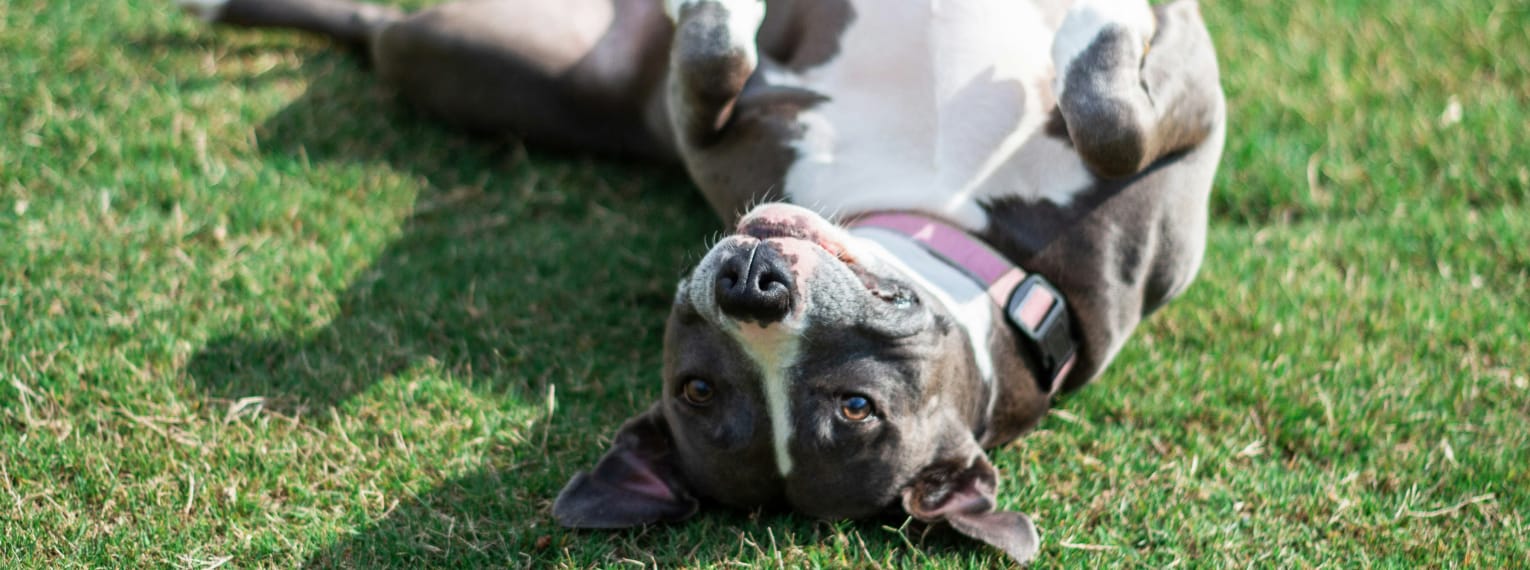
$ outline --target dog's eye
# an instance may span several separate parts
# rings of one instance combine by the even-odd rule
[[[714,395],[714,390],[710,383],[701,379],[693,378],[686,381],[683,387],[682,397],[689,403],[695,405],[703,405],[710,401]]]
[[[869,399],[863,396],[857,395],[846,395],[841,398],[840,405],[840,411],[843,417],[848,420],[854,422],[859,422],[866,421],[874,415],[874,407]]]
[[[877,289],[874,294],[897,309],[908,309],[919,303],[918,298],[910,291],[898,289]]]

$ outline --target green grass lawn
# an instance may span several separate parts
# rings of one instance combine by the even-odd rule
[[[205,29],[157,0],[0,0],[0,567],[507,566],[987,567],[1004,563],[993,549],[884,522],[828,523],[788,515],[711,512],[684,524],[618,532],[569,532],[554,526],[548,507],[565,480],[600,456],[616,426],[657,396],[661,321],[676,279],[720,227],[680,172],[543,153],[512,142],[463,137],[403,107],[354,56],[302,35]],[[1209,251],[1197,285],[1143,326],[1106,375],[1061,403],[1036,433],[991,455],[1004,474],[1003,507],[1031,512],[1044,532],[1040,566],[1489,567],[1525,564],[1530,535],[1530,150],[1530,6],[1514,2],[1204,0],[1219,49],[1233,123],[1215,193]]]

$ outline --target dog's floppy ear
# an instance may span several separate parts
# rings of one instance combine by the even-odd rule
[[[618,432],[611,448],[601,459],[592,472],[577,473],[559,494],[553,507],[553,514],[558,523],[568,528],[622,528],[664,521],[679,521],[692,516],[698,510],[698,502],[687,492],[673,454],[674,444],[666,421],[656,404],[646,412],[627,421]]]
[[[995,511],[995,496],[997,488],[997,471],[982,452],[978,451],[971,456],[946,459],[925,467],[903,491],[903,505],[906,513],[926,523],[943,521],[962,534],[1002,549],[1018,563],[1027,564],[1037,553],[1040,540],[1034,525],[1024,513]]]

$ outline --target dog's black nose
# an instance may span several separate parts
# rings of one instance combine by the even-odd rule
[[[717,303],[724,314],[739,320],[753,320],[763,325],[781,320],[790,312],[793,282],[789,262],[771,246],[761,243],[754,245],[752,249],[737,252],[724,262],[718,273],[714,286]]]

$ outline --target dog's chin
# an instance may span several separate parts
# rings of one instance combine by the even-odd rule
[[[827,253],[829,257],[849,266],[857,266],[856,257],[852,255],[848,246],[837,236],[833,236],[809,225],[799,224],[788,224],[769,219],[758,218],[741,223],[736,238],[743,239],[751,238],[762,241],[776,240],[785,243],[797,243],[811,245]]]

